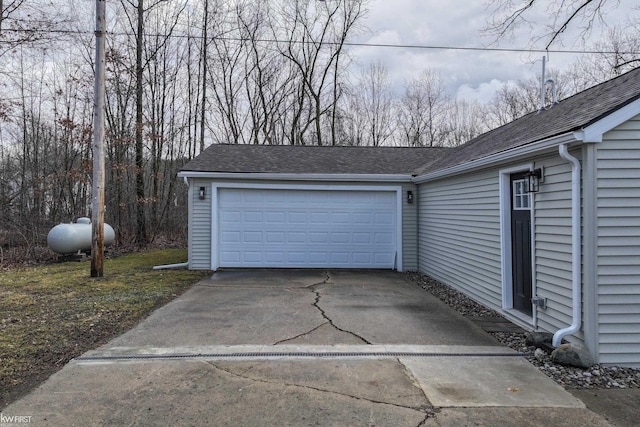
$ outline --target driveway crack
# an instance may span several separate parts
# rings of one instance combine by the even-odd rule
[[[336,395],[377,404],[385,405],[412,410],[427,414],[419,426],[423,425],[433,414],[430,405],[411,406],[377,400],[340,392],[307,385],[303,385],[284,381],[269,381],[271,380],[257,378],[242,374],[218,365],[212,361],[207,361],[206,363],[219,370],[235,377],[247,380],[264,384],[276,385],[309,390]]]
[[[310,330],[304,332],[292,337],[283,339],[274,343],[273,345],[277,345],[282,344],[286,342],[291,341],[309,334],[315,331],[321,327],[329,323],[330,322],[326,321],[315,327]]]
[[[320,305],[321,295],[319,291],[316,288],[327,283],[331,278],[330,272],[325,272],[326,278],[321,282],[316,283],[307,287],[315,294],[315,300],[312,305],[318,309],[323,317],[327,320],[330,325],[338,331],[352,335],[366,344],[371,345],[372,343],[363,337],[351,331],[346,330],[341,328],[337,326]]]

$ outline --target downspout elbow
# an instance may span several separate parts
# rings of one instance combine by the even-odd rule
[[[573,317],[572,324],[566,328],[557,331],[553,336],[552,345],[557,348],[561,343],[564,336],[575,334],[579,330],[582,322],[581,285],[581,225],[580,202],[580,178],[581,166],[579,160],[575,157],[568,153],[567,144],[563,144],[559,146],[559,156],[570,163],[572,175],[571,181],[572,217],[571,221],[572,225],[572,293]]]

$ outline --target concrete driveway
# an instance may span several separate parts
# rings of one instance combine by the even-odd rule
[[[385,271],[258,270],[218,272],[159,310],[130,331],[75,360],[26,397],[5,408],[2,417],[28,416],[33,425],[409,425],[608,425],[603,418],[585,409],[583,403],[562,389],[510,349],[500,345],[492,337],[398,273]]]

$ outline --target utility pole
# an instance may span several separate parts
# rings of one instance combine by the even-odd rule
[[[105,92],[105,56],[106,0],[96,0],[96,25],[95,34],[96,42],[95,65],[94,102],[93,143],[92,149],[93,159],[92,202],[92,242],[91,277],[103,277],[104,249],[104,194],[105,172],[104,146]]]

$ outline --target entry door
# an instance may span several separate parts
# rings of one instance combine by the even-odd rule
[[[532,278],[531,210],[531,195],[525,192],[525,173],[511,174],[511,231],[513,304],[513,308],[532,316]]]

